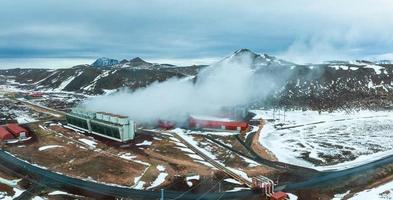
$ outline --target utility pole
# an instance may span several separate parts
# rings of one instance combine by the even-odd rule
[[[161,195],[160,200],[164,200],[164,189],[161,189]]]
[[[219,192],[221,192],[221,180],[219,183]]]

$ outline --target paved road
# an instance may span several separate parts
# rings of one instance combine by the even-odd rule
[[[14,171],[19,171],[23,173],[28,174],[36,179],[42,186],[46,186],[50,188],[83,195],[95,198],[119,198],[142,199],[160,199],[160,191],[155,191],[139,190],[102,184],[70,177],[52,172],[32,165],[28,163],[18,159],[7,152],[0,150],[0,164]],[[165,191],[165,199],[199,199],[203,200],[230,199],[248,199],[256,194],[251,191],[228,192],[224,193],[201,193],[195,194],[190,192],[186,193],[175,191]]]

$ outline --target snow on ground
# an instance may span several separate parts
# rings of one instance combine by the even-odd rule
[[[236,180],[231,178],[227,178],[223,180],[229,183],[241,185],[243,185],[243,184]]]
[[[366,190],[355,194],[354,195],[353,197],[349,198],[349,200],[392,200],[393,198],[393,181],[379,186],[375,188],[369,189]],[[341,195],[337,196],[335,194],[335,198],[332,199],[335,200],[339,200],[343,199],[344,196]]]
[[[40,149],[37,150],[42,151],[53,148],[63,147],[64,146],[56,145],[48,145],[44,146],[38,148]]]
[[[393,112],[364,111],[349,113],[342,112],[320,113],[313,111],[289,111],[285,112],[285,122],[284,119],[284,112],[275,112],[274,116],[275,122],[270,119],[262,130],[259,140],[261,144],[275,154],[280,161],[297,165],[314,168],[318,170],[339,170],[356,166],[382,158],[387,156],[393,154],[393,135],[390,134],[393,129]],[[253,118],[273,119],[273,111],[254,111],[257,115]],[[274,125],[283,125],[275,128]]]
[[[87,139],[83,138],[78,140],[86,144],[92,148],[96,148],[97,143],[94,141]]]
[[[101,79],[102,78],[109,76],[109,74],[110,70],[106,70],[104,71],[99,75],[87,86],[82,89],[87,90],[93,90],[95,88],[97,81]]]
[[[33,200],[45,200],[47,199],[39,196],[36,196],[31,199]]]
[[[287,193],[289,198],[289,200],[296,200],[299,198],[295,195],[290,193]]]
[[[122,152],[124,153],[119,153],[118,156],[126,160],[128,160],[132,161],[136,158],[138,157],[134,155],[132,155],[132,154],[128,152],[129,153],[126,153]]]
[[[188,186],[191,187],[193,186],[192,180],[199,180],[200,178],[200,176],[199,175],[196,175],[192,176],[186,177],[186,181]]]
[[[149,169],[150,165],[147,167],[146,167],[144,171],[141,175],[134,178],[134,185],[131,187],[134,189],[140,189],[140,190],[144,189],[145,182],[140,180],[146,172]]]
[[[6,196],[8,195],[4,192],[0,192],[0,199],[5,200],[12,200],[21,195],[25,190],[22,190],[17,188],[13,188],[14,194],[13,196]]]
[[[136,144],[136,146],[148,146],[152,144],[152,142],[150,141],[145,140],[141,143]]]
[[[0,183],[3,184],[7,185],[11,187],[15,187],[19,184],[17,183],[22,179],[17,179],[11,180],[0,177]]]
[[[19,124],[22,124],[29,123],[37,121],[37,120],[33,118],[26,114],[22,114],[24,115],[20,115],[15,118]]]
[[[60,91],[62,90],[77,77],[83,73],[83,71],[79,72],[77,72],[79,73],[74,76],[71,76],[62,82],[58,87],[58,88],[55,89],[55,91]]]
[[[340,200],[344,198],[344,197],[350,193],[350,190],[347,191],[347,192],[340,194],[335,194],[333,198],[331,199],[334,200]]]
[[[184,133],[184,130],[179,128],[178,128],[171,130],[174,132],[190,144],[201,152],[205,155],[214,160],[219,164],[223,166],[247,180],[249,180],[251,183],[251,180],[246,173],[237,169],[231,168],[226,166],[219,161],[218,160],[213,154],[205,149],[198,146],[198,142],[194,140],[192,136],[188,135],[186,134],[188,133]],[[205,163],[207,162],[203,161],[201,162],[205,162]],[[190,133],[192,132],[187,132]],[[209,164],[212,166],[210,163]]]
[[[72,196],[74,195],[63,191],[54,191],[47,194],[50,196],[51,195],[68,195]]]
[[[163,165],[159,165],[156,167],[157,169],[160,173],[158,176],[153,182],[147,189],[155,188],[156,187],[160,185],[165,182],[165,179],[168,175],[169,174],[165,172],[165,167]]]
[[[230,190],[225,191],[227,192],[235,192],[245,190],[250,190],[250,188],[246,187],[236,187]]]
[[[133,189],[137,189],[141,190],[145,188],[144,187],[145,182],[144,181],[140,181],[138,178],[136,182],[135,180],[136,183],[133,187]],[[141,177],[136,177],[139,178]]]
[[[160,172],[164,172],[166,168],[164,167],[166,166],[161,165],[157,165],[157,167],[156,167]]]

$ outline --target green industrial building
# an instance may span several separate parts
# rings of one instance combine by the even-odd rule
[[[81,109],[76,108],[66,115],[67,123],[70,125],[86,131],[92,134],[98,135],[106,138],[121,142],[125,142],[134,139],[135,135],[135,122],[129,119],[128,117],[104,112],[91,112]]]

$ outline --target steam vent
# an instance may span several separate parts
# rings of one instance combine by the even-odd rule
[[[86,131],[89,133],[93,134],[113,140],[121,142],[126,142],[134,139],[135,135],[135,122],[131,120],[126,116],[116,115],[111,113],[101,112],[91,112],[83,109],[75,108],[71,112],[66,115],[67,124]]]

